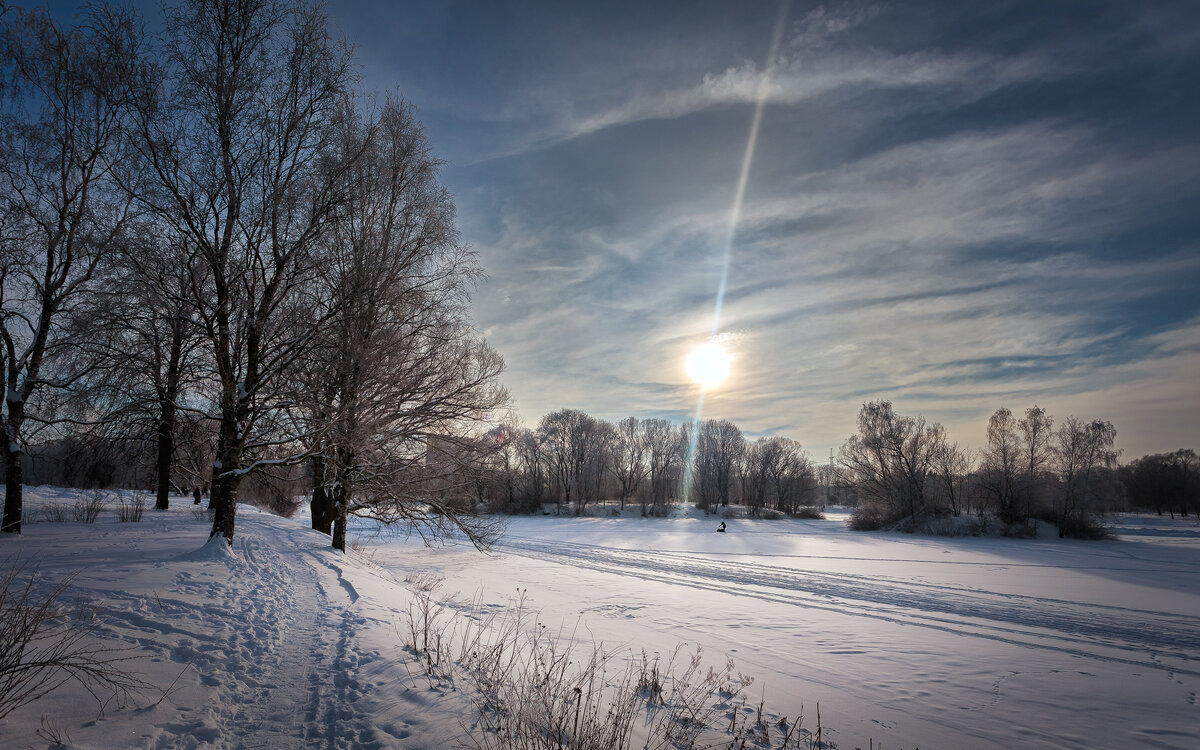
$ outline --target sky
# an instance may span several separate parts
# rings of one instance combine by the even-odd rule
[[[750,437],[779,434],[797,439],[821,462],[851,434],[863,402],[888,398],[898,412],[945,424],[953,440],[978,448],[993,410],[1040,405],[1059,420],[1069,415],[1113,421],[1124,458],[1200,445],[1200,14],[1195,2],[776,2],[492,2],[341,0],[328,3],[332,26],[354,45],[366,89],[398,92],[417,107],[457,200],[459,227],[489,276],[474,294],[472,319],[508,364],[503,378],[520,419],[530,427],[551,410],[574,407],[604,419],[695,416],[699,391],[682,366],[693,349],[715,336],[733,354],[731,377],[703,397],[703,418],[731,419]]]

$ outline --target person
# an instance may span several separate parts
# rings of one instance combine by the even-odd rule
[[[201,487],[197,486],[193,488],[192,494],[194,501],[194,505],[199,505],[201,502]]]
[[[726,530],[726,525],[724,521],[722,521],[720,525],[717,529],[716,531],[719,533],[724,533]]]

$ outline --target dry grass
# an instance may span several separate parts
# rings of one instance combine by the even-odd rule
[[[134,493],[131,497],[127,497],[122,493],[117,496],[117,503],[116,510],[118,522],[124,523],[133,522],[140,522],[147,504],[147,499],[145,494],[141,493]]]
[[[729,658],[719,666],[709,665],[700,649],[685,651],[681,646],[663,657],[578,639],[579,632],[552,630],[529,608],[522,590],[506,609],[484,606],[478,599],[449,607],[434,598],[442,579],[417,574],[406,581],[414,593],[403,635],[404,649],[415,657],[430,688],[464,689],[475,698],[476,712],[464,725],[464,746],[476,750],[618,750],[634,748],[692,750],[703,747],[774,748],[781,750],[815,750],[835,747],[823,737],[823,730],[803,727],[803,715],[792,720],[768,712],[762,699],[752,705],[745,696],[754,679],[737,671]]]
[[[0,720],[12,711],[36,700],[70,681],[78,682],[98,701],[101,715],[106,705],[115,700],[121,703],[150,686],[124,666],[132,658],[127,651],[100,645],[93,637],[91,612],[66,612],[59,601],[70,579],[46,590],[37,571],[8,559],[0,578]]]

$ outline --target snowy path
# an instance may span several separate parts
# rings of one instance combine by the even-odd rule
[[[0,747],[29,747],[42,716],[65,731],[73,747],[145,748],[149,750],[249,750],[253,749],[380,750],[399,746],[419,728],[425,741],[453,736],[459,727],[436,713],[424,724],[414,719],[425,696],[415,695],[404,680],[403,653],[390,637],[393,621],[406,606],[405,592],[395,580],[360,559],[330,551],[327,538],[285,520],[242,507],[232,550],[205,544],[209,523],[184,504],[167,513],[147,512],[141,524],[118,524],[102,517],[97,524],[31,524],[19,538],[7,539],[6,552],[35,562],[48,582],[74,576],[63,598],[77,601],[95,615],[96,635],[116,647],[132,647],[133,668],[155,687],[128,706],[98,704],[72,685],[0,721]],[[370,587],[371,597],[360,596],[362,585]]]
[[[541,538],[507,536],[499,548],[508,553],[586,569],[795,606],[922,627],[1072,655],[1200,677],[1200,620],[1193,615],[1128,607],[1085,603],[1073,600],[997,592],[969,586],[929,583],[879,574],[830,573],[718,556],[712,554],[615,548]],[[1130,655],[1144,651],[1144,657],[1130,659]],[[1049,569],[1050,565],[1024,565]],[[1194,566],[1200,576],[1200,562]]]
[[[197,742],[248,748],[376,748],[384,746],[368,739],[373,733],[367,717],[353,710],[359,696],[353,641],[357,621],[352,606],[357,597],[336,566],[309,551],[298,557],[293,539],[252,529],[259,521],[246,513],[241,524],[252,527],[237,536],[231,555],[206,548],[154,566],[180,568],[162,594],[113,591],[99,611],[106,630],[114,636],[143,632],[136,642],[149,651],[160,650],[166,641],[171,662],[189,667],[211,693],[202,706],[187,707],[176,720],[158,728],[144,747],[162,748],[195,747]],[[212,563],[221,564],[223,571],[214,574]]]

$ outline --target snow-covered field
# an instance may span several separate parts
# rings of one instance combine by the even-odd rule
[[[473,711],[465,691],[424,679],[402,643],[412,596],[403,579],[424,572],[445,577],[438,595],[502,610],[522,591],[541,622],[580,641],[668,653],[681,641],[719,662],[728,654],[742,673],[756,677],[750,697],[783,716],[804,714],[810,726],[819,701],[823,726],[841,748],[1200,748],[1200,529],[1194,520],[1133,516],[1116,519],[1120,541],[941,539],[849,532],[835,513],[826,521],[730,521],[728,534],[714,534],[715,518],[514,518],[494,553],[483,555],[466,546],[428,549],[413,537],[359,533],[367,554],[338,555],[300,519],[286,521],[242,507],[232,555],[204,545],[209,526],[181,499],[166,514],[148,510],[141,524],[118,524],[110,512],[94,524],[31,523],[20,538],[0,538],[0,561],[37,560],[50,580],[77,573],[66,597],[94,606],[103,638],[135,646],[133,663],[159,689],[124,707],[99,705],[78,688],[66,688],[0,721],[0,748],[49,747],[41,720],[76,747],[212,747],[447,748],[461,742]],[[71,501],[66,492],[35,488],[31,505]]]
[[[1118,541],[951,539],[848,531],[837,513],[822,521],[730,521],[728,534],[712,534],[718,520],[514,518],[495,556],[434,549],[396,540],[380,549],[374,559],[392,570],[420,565],[439,572],[465,591],[478,586],[498,596],[525,587],[544,618],[579,619],[593,638],[665,650],[681,639],[714,653],[730,653],[776,711],[794,717],[802,701],[810,715],[817,701],[840,746],[900,748],[1200,748],[1200,529],[1195,520],[1132,516],[1117,519]]]

